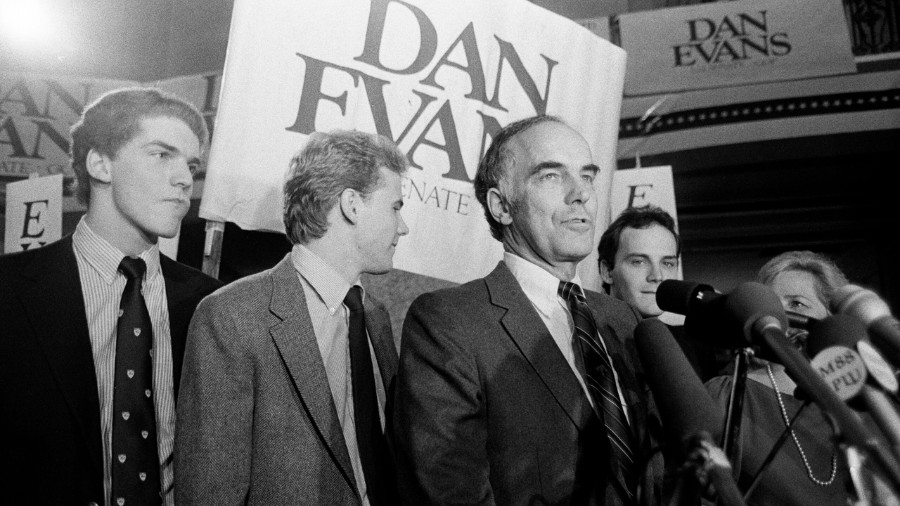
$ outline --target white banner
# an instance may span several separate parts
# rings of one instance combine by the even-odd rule
[[[588,140],[601,171],[601,209],[608,209],[607,191],[613,170],[624,72],[624,52],[569,20],[522,0],[436,2],[389,0],[358,1],[236,0],[207,178],[200,213],[205,219],[234,222],[242,228],[281,231],[282,185],[290,157],[302,148],[310,132],[341,128],[377,132],[395,140],[413,164],[404,183],[404,216],[412,232],[399,243],[394,263],[398,269],[458,282],[485,275],[501,257],[501,245],[490,237],[482,209],[475,199],[472,184],[478,161],[494,133],[509,122],[539,113],[560,115]],[[605,211],[598,222],[609,222]],[[588,272],[587,283],[597,279]]]
[[[4,252],[9,253],[38,248],[60,239],[62,231],[62,188],[63,178],[62,173],[45,177],[35,177],[6,184],[6,212]]]
[[[32,174],[43,176],[57,174],[74,177],[69,161],[69,127],[78,120],[84,106],[104,92],[124,86],[135,86],[135,82],[85,78],[44,76],[32,74],[10,73],[0,73],[0,176],[11,177],[28,177]]]
[[[615,171],[613,175],[611,197],[610,195],[611,218],[615,219],[621,212],[630,207],[644,207],[651,204],[660,207],[671,215],[677,223],[677,214],[672,171],[671,165],[653,167],[635,168]]]
[[[622,47],[626,49],[632,63],[627,70],[625,91],[627,95],[636,95],[784,80],[850,73],[856,72],[848,28],[841,0],[739,0],[627,14],[619,18]]]

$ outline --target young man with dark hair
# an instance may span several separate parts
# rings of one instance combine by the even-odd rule
[[[650,205],[625,209],[610,225],[603,234],[598,246],[601,278],[605,287],[613,297],[627,302],[645,318],[659,317],[665,313],[656,303],[656,293],[660,284],[667,279],[677,279],[681,248],[680,238],[671,215],[659,207]],[[720,370],[713,347],[695,339],[685,333],[683,324],[668,326],[690,362],[703,381],[712,377]]]
[[[656,303],[656,289],[663,280],[677,278],[680,255],[680,239],[676,231],[674,220],[669,213],[658,207],[650,205],[643,207],[635,207],[624,210],[609,226],[604,232],[598,246],[601,278],[605,289],[613,296],[630,304],[644,317],[655,317],[663,313]]]
[[[174,237],[188,209],[194,173],[199,169],[208,134],[200,112],[186,102],[156,89],[130,88],[109,92],[90,104],[72,130],[71,162],[77,178],[78,196],[88,209],[73,234],[40,249],[0,257],[0,319],[4,327],[0,341],[0,433],[9,436],[3,451],[8,470],[0,475],[0,491],[9,504],[174,504],[172,463],[175,407],[187,328],[196,304],[221,284],[216,280],[159,254],[158,237]]]

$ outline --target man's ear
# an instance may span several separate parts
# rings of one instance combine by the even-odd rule
[[[490,188],[487,193],[486,198],[486,202],[490,213],[495,220],[501,224],[507,226],[512,224],[512,217],[510,207],[508,202],[503,196],[497,188]]]
[[[611,269],[608,264],[606,260],[600,260],[600,276],[603,283],[610,285],[614,285],[611,275]]]
[[[91,178],[104,183],[111,183],[111,174],[110,159],[106,156],[101,154],[94,149],[91,149],[87,154],[85,163],[87,172]]]
[[[346,188],[341,192],[339,200],[340,211],[343,216],[349,223],[356,224],[359,219],[359,213],[361,201],[361,196],[357,190],[350,188]]]

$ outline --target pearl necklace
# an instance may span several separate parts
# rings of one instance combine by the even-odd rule
[[[810,480],[817,485],[825,487],[833,483],[836,477],[837,465],[837,455],[833,451],[831,462],[831,470],[830,477],[827,481],[818,479],[814,475],[805,453],[792,427],[790,433],[803,462]],[[790,427],[790,421],[772,370],[771,365],[766,365],[768,375],[773,386],[783,419],[785,423],[786,427]]]

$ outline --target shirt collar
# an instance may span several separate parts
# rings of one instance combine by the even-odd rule
[[[108,284],[112,284],[118,275],[118,268],[122,260],[126,255],[90,228],[83,215],[73,234],[73,246],[76,250],[101,277]],[[145,280],[150,281],[160,272],[159,245],[155,244],[141,253],[139,257],[145,261],[147,268],[145,275]]]
[[[502,259],[519,283],[528,298],[541,309],[548,309],[559,304],[558,288],[561,280],[541,267],[507,251]],[[581,286],[580,278],[577,274],[571,282]]]
[[[341,305],[351,286],[346,282],[342,276],[320,257],[301,244],[294,244],[291,253],[291,260],[295,269],[309,284],[321,300],[332,313]],[[353,284],[361,287],[359,279]]]

